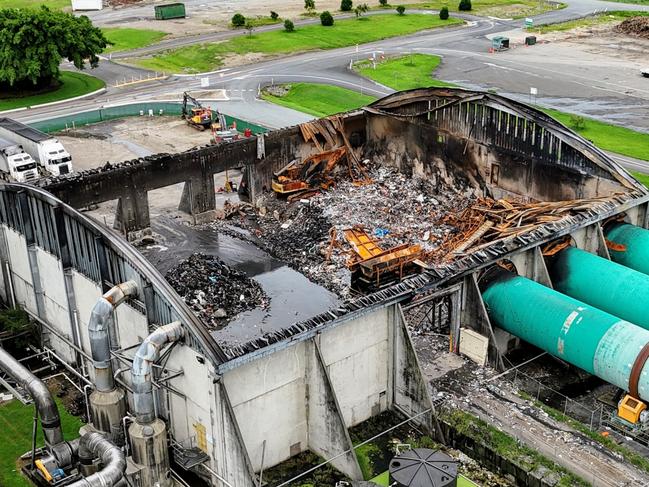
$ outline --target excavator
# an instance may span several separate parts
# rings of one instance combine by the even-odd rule
[[[217,117],[213,117],[212,109],[208,107],[203,107],[201,103],[193,97],[187,92],[183,92],[182,116],[189,125],[202,131],[211,128],[217,130],[225,130],[224,119],[223,115],[215,109],[215,116]],[[214,123],[215,118],[219,123]],[[194,106],[189,107],[190,104]]]

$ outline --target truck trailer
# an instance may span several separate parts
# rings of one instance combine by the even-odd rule
[[[32,156],[36,161],[40,167],[43,173],[57,176],[70,173],[73,171],[72,167],[71,156],[57,139],[36,129],[9,118],[0,118],[0,137],[21,146],[25,152]]]
[[[0,138],[0,173],[10,181],[21,182],[35,182],[39,177],[36,161],[30,155],[25,152],[21,146],[5,139]]]

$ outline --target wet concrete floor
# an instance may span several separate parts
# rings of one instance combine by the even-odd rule
[[[227,264],[244,272],[250,277],[258,281],[270,298],[270,305],[268,309],[254,309],[240,314],[222,328],[211,332],[215,339],[223,346],[240,344],[271,331],[278,330],[336,307],[339,303],[338,297],[323,287],[312,282],[303,275],[250,243],[218,232],[209,228],[199,228],[188,225],[178,218],[161,216],[152,221],[152,229],[157,236],[155,245],[143,246],[139,250],[163,275],[180,261],[197,252],[217,256]]]

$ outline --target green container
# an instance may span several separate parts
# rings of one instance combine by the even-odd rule
[[[156,20],[165,20],[177,18],[186,18],[185,3],[174,3],[170,4],[159,5],[154,7],[155,11],[155,16]]]
[[[646,307],[649,302],[649,276],[642,273],[606,259],[574,247],[568,247],[548,259],[548,265],[554,289],[571,297],[619,317],[643,328],[649,330],[649,314]]]
[[[625,390],[629,390],[629,380],[632,366],[645,344],[649,343],[649,331],[528,279],[503,271],[492,277],[490,282],[481,283],[483,297],[492,324],[501,328],[549,353]],[[649,365],[645,365],[640,375],[638,390],[640,399],[649,400]]]
[[[606,238],[613,244],[609,246],[609,253],[612,260],[622,265],[649,275],[649,230],[633,225],[624,223],[617,223],[607,226],[605,234]]]

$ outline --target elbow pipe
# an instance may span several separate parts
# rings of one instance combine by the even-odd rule
[[[99,299],[93,308],[90,318],[88,327],[91,351],[95,376],[95,386],[98,391],[107,392],[114,390],[115,385],[111,363],[110,350],[110,332],[114,327],[114,309],[128,297],[137,295],[137,284],[133,281],[127,281],[112,288]]]
[[[34,401],[38,411],[44,435],[46,446],[51,448],[64,443],[63,435],[60,422],[60,418],[57,406],[47,386],[30,371],[11,355],[2,348],[0,348],[0,368],[20,384],[23,388],[27,390]]]
[[[121,485],[127,465],[125,456],[122,450],[102,435],[95,432],[91,432],[82,436],[79,443],[79,456],[89,458],[99,458],[104,466],[102,470],[71,484],[70,487],[108,487]]]
[[[135,355],[133,362],[131,373],[133,393],[134,409],[137,423],[146,424],[153,422],[156,418],[153,403],[152,382],[152,366],[159,358],[161,349],[167,344],[181,339],[184,335],[184,330],[180,322],[174,322],[157,328],[142,342]]]

